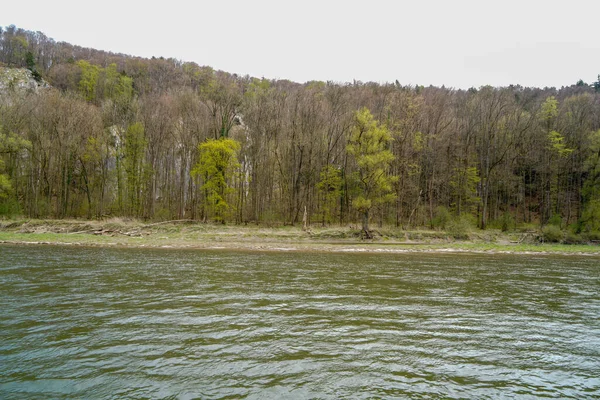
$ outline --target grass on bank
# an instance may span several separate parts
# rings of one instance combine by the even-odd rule
[[[70,244],[99,246],[202,248],[220,247],[248,249],[274,249],[283,248],[303,250],[323,250],[328,251],[347,250],[382,251],[432,251],[445,249],[461,251],[541,253],[588,254],[600,254],[600,246],[593,240],[586,243],[568,241],[568,233],[562,232],[558,235],[554,230],[556,242],[548,244],[543,231],[533,231],[529,228],[505,232],[498,229],[479,230],[469,229],[458,234],[449,230],[404,230],[393,227],[374,228],[375,240],[361,240],[360,230],[357,226],[339,227],[327,227],[313,226],[306,232],[298,226],[267,227],[255,225],[235,225],[207,224],[189,221],[172,221],[164,223],[145,223],[135,220],[115,218],[105,221],[71,220],[43,220],[19,219],[0,221],[0,242],[11,243],[33,243]]]

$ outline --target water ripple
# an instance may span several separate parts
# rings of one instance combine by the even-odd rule
[[[253,399],[276,398],[589,398],[600,397],[600,263],[598,258],[455,255],[281,254],[214,251],[132,250],[1,246],[0,251],[0,398],[244,398]]]

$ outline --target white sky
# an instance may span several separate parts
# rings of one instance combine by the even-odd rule
[[[313,80],[394,82],[464,88],[488,84],[498,86],[513,84],[538,87],[571,85],[581,78],[589,84],[596,80],[600,70],[600,43],[596,19],[600,12],[599,0],[444,0],[294,1],[274,0],[152,1],[104,0],[100,2],[55,0],[49,1],[29,0],[25,2],[8,1],[0,7],[0,26],[14,25],[29,30],[41,31],[54,39],[82,46],[146,57],[157,56],[172,57],[243,75],[291,80],[299,82]]]

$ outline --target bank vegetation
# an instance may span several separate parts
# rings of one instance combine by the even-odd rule
[[[400,83],[316,82],[298,83],[241,76],[174,59],[133,57],[57,42],[40,33],[9,26],[0,30],[0,215],[6,218],[107,220],[113,218],[139,219],[148,224],[168,220],[188,220],[232,225],[329,227],[359,226],[363,238],[375,237],[384,228],[452,232],[452,237],[475,230],[531,233],[547,241],[595,243],[600,237],[600,81],[589,84],[581,81],[564,88],[484,87],[463,90],[441,87],[406,86]]]

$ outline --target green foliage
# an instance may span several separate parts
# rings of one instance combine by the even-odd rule
[[[555,90],[487,87],[457,92],[443,88],[355,82],[352,86],[318,81],[297,84],[284,80],[257,79],[163,58],[148,59],[108,53],[52,41],[42,35],[13,28],[0,33],[0,119],[4,124],[1,159],[0,205],[18,202],[29,217],[41,217],[122,216],[141,216],[154,219],[227,218],[230,203],[236,209],[235,220],[274,224],[291,223],[301,218],[305,206],[313,221],[354,223],[376,215],[379,222],[403,226],[431,225],[445,230],[452,226],[458,237],[466,231],[450,215],[479,215],[481,227],[490,226],[509,231],[515,223],[545,224],[552,214],[564,215],[563,228],[581,215],[574,233],[586,235],[600,230],[600,132],[588,133],[599,126],[600,96],[579,81],[580,88],[570,87]],[[230,137],[242,140],[243,179],[221,171],[211,175],[207,166],[192,179],[189,172],[199,163],[198,145],[208,138]],[[38,69],[54,89],[37,90],[30,76]],[[24,147],[17,138],[29,138],[31,151],[18,151]],[[366,109],[355,112],[358,105],[370,105],[376,118]]]
[[[442,206],[438,206],[435,212],[435,216],[432,222],[433,226],[440,229],[445,230],[448,225],[452,219],[452,216],[450,212],[446,207]]]
[[[474,222],[473,217],[465,214],[458,216],[451,219],[447,225],[447,233],[455,239],[464,240],[469,239],[469,234],[473,229],[475,225],[475,220]]]
[[[487,226],[491,228],[499,229],[503,232],[508,232],[506,231],[514,230],[516,226],[514,218],[508,211],[505,211],[500,217],[492,221]]]
[[[86,61],[81,60],[77,62],[77,65],[80,69],[81,77],[79,83],[79,89],[82,94],[87,101],[94,101],[96,98],[96,93],[100,71],[100,67],[93,65]]]
[[[566,244],[583,244],[588,242],[587,236],[574,233],[575,232],[567,232],[564,237],[564,241],[562,241]]]
[[[270,81],[266,79],[261,79],[253,78],[244,94],[245,97],[249,100],[265,94],[270,90],[271,86]]]
[[[31,149],[32,145],[30,141],[25,139],[19,135],[12,133],[5,134],[1,132],[1,125],[0,127],[0,154],[5,153],[15,153],[24,150]]]
[[[563,234],[562,230],[558,226],[554,225],[546,225],[542,230],[542,237],[544,241],[544,242],[557,243],[563,240],[564,235]]]
[[[6,199],[12,194],[13,190],[9,177],[5,174],[0,174],[0,200]],[[3,163],[0,159],[0,168],[4,167],[3,166]]]
[[[0,199],[0,216],[11,218],[12,217],[17,216],[22,214],[22,210],[19,203],[15,197],[11,195],[11,197],[4,199]],[[0,175],[0,182],[2,179]],[[0,196],[1,198],[1,193]]]
[[[596,92],[600,92],[600,73],[598,76],[598,80],[594,82],[593,83],[592,85],[594,89]]]
[[[581,221],[582,228],[588,231],[596,231],[600,230],[600,130],[593,132],[590,136],[590,154],[585,163],[585,168],[588,174],[583,186],[582,193],[584,200],[584,206]]]
[[[596,198],[587,201],[583,211],[581,220],[585,230],[600,230],[600,199]]]
[[[554,96],[549,96],[542,105],[540,112],[540,117],[548,127],[552,124],[558,115],[558,102]]]
[[[144,126],[140,123],[134,123],[128,127],[125,136],[123,164],[126,172],[127,180],[127,190],[129,201],[129,209],[131,215],[139,215],[141,211],[141,201],[144,188],[143,184],[146,167],[145,162],[145,154],[147,145],[147,141],[144,132]]]
[[[205,194],[205,206],[207,214],[212,211],[216,221],[224,222],[229,212],[232,208],[227,199],[228,194],[232,193],[233,190],[230,184],[237,174],[240,166],[237,155],[241,147],[239,142],[228,138],[222,138],[218,139],[210,139],[199,145],[199,159],[198,163],[192,171],[192,176],[198,176],[202,178],[203,183],[201,188]]]
[[[38,83],[41,82],[42,78],[40,73],[38,72],[33,54],[29,51],[26,54],[26,63],[27,69],[31,72],[32,76]]]
[[[104,81],[104,97],[112,100],[118,105],[125,108],[130,102],[133,97],[133,80],[128,76],[118,72],[116,64],[113,63],[103,70],[98,70],[103,73]]]
[[[555,226],[560,228],[561,227],[563,222],[562,218],[559,214],[555,214],[550,218],[548,219],[547,224],[548,225],[550,225]]]
[[[587,234],[588,240],[593,241],[600,241],[600,230],[596,230],[598,231],[592,231]]]
[[[342,174],[340,169],[331,165],[323,167],[320,173],[320,180],[317,186],[322,197],[323,223],[331,223],[337,209],[338,202],[340,198],[342,190]]]
[[[4,154],[16,154],[23,150],[31,148],[31,142],[22,138],[22,137],[13,133],[5,134],[1,132],[1,125],[0,128],[0,157]],[[5,164],[2,158],[0,158],[0,204],[5,203],[14,192],[10,177],[5,172]]]
[[[513,216],[507,211],[505,212],[504,212],[501,218],[501,228],[500,228],[502,232],[506,232],[515,228],[515,221]]]
[[[120,74],[118,80],[114,93],[113,98],[118,102],[122,104],[128,104],[132,99],[134,94],[133,85],[133,79],[125,75]]]
[[[363,229],[368,232],[368,224],[369,212],[374,206],[392,201],[396,198],[393,189],[393,184],[399,177],[389,174],[390,164],[395,158],[389,148],[392,140],[392,136],[387,128],[377,122],[366,107],[354,113],[354,124],[349,142],[347,146],[347,152],[354,157],[358,168],[357,177],[361,193],[353,199],[353,206],[364,215]]]
[[[567,148],[564,142],[564,137],[559,133],[555,131],[551,131],[548,133],[548,137],[550,149],[561,157],[565,157],[572,153],[574,149]]]
[[[25,58],[26,60],[26,67],[31,71],[33,71],[35,68],[35,62],[33,54],[29,51],[28,51]]]
[[[476,167],[459,167],[454,168],[452,178],[449,183],[451,190],[451,192],[455,200],[453,204],[457,212],[460,214],[464,211],[469,212],[476,206],[480,199],[477,195],[477,186],[480,181],[480,178]]]

